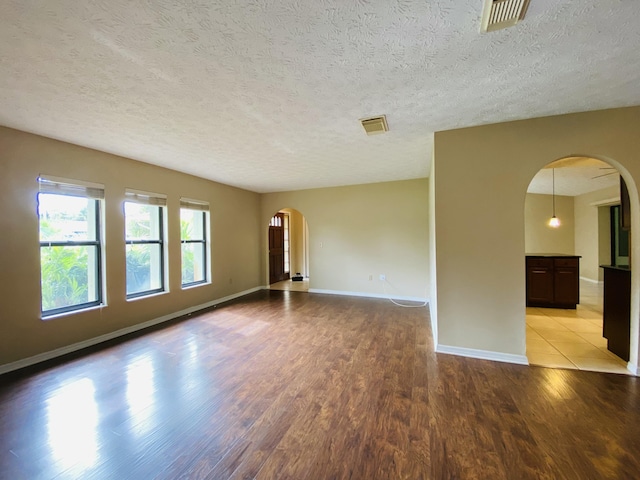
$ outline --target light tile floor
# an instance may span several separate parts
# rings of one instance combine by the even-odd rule
[[[602,337],[602,285],[580,280],[581,300],[576,309],[527,308],[526,321],[526,340],[527,354],[530,364],[547,367],[574,369],[614,373],[629,374],[625,362],[607,349],[607,340]]]

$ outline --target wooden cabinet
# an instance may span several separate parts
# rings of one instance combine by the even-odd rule
[[[631,226],[630,203],[630,199],[627,187],[624,179],[620,176],[620,188],[621,206],[620,227],[624,230],[630,230]]]
[[[607,346],[609,350],[617,355],[625,361],[629,361],[630,341],[630,309],[631,287],[631,273],[630,269],[624,267],[604,266],[604,293],[603,316],[603,335],[607,340]]]
[[[541,255],[526,257],[526,305],[532,307],[576,308],[579,301],[579,256]]]
[[[549,258],[535,258],[527,257],[526,277],[527,291],[527,306],[532,306],[532,304],[549,304],[553,303],[554,297],[554,282],[553,259]]]

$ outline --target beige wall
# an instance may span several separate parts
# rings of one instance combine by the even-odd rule
[[[482,350],[521,357],[525,355],[525,339],[524,204],[527,187],[536,172],[551,161],[571,155],[590,156],[605,160],[618,168],[629,186],[632,206],[632,238],[640,238],[640,220],[637,185],[640,175],[640,107],[635,107],[533,119],[435,133],[435,206],[438,338],[439,344],[475,350]],[[637,366],[640,271],[640,242],[634,242],[632,274],[632,340],[630,365]]]
[[[305,220],[303,215],[295,209],[286,208],[282,210],[289,214],[289,218],[290,224],[289,228],[290,240],[290,272],[292,277],[295,273],[300,272],[303,276],[307,276],[308,274],[305,270],[304,256],[305,242],[304,234],[305,226]]]
[[[556,195],[555,199],[556,207],[556,215],[561,222],[561,226],[557,228],[549,227],[548,222],[552,214],[552,195],[527,194],[525,200],[525,253],[551,253],[574,254],[574,197]]]
[[[274,212],[287,207],[296,209],[305,216],[309,227],[310,288],[316,290],[375,295],[384,295],[383,285],[379,280],[379,274],[385,274],[388,280],[387,291],[395,297],[426,298],[429,286],[428,277],[428,179],[415,180],[266,194],[262,196],[263,251],[267,251],[266,236],[268,221]]]
[[[619,203],[619,187],[613,187],[574,197],[575,217],[575,253],[582,257],[580,263],[581,276],[593,281],[598,281],[602,279],[603,273],[599,265],[605,263],[610,265],[610,225],[608,208],[600,209],[598,205]],[[609,257],[604,262],[605,257]]]
[[[437,264],[436,247],[435,200],[435,186],[436,174],[434,156],[432,151],[432,159],[430,168],[429,183],[429,198],[428,202],[429,220],[429,280],[429,306],[430,316],[434,346],[438,345],[437,300]]]
[[[128,327],[258,286],[262,284],[260,230],[260,195],[139,162],[6,128],[0,128],[0,231],[4,232],[0,239],[0,293],[0,365],[12,362]],[[44,321],[40,320],[40,279],[38,225],[36,202],[38,187],[36,180],[39,174],[44,174],[105,184],[106,306]],[[126,188],[167,194],[169,293],[130,301],[125,299],[125,261],[123,201]],[[181,195],[210,202],[212,242],[211,249],[213,284],[181,290],[179,203]]]

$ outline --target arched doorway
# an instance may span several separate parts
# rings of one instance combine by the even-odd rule
[[[525,252],[527,256],[527,293],[526,338],[527,356],[531,365],[620,373],[629,373],[627,369],[628,351],[626,357],[612,346],[612,335],[603,331],[603,269],[599,266],[615,264],[628,268],[630,247],[628,233],[619,226],[620,196],[620,173],[612,164],[588,156],[573,156],[560,159],[545,166],[530,182],[525,202]],[[549,221],[554,216],[559,222],[559,226],[552,226]],[[620,242],[622,235],[627,242]],[[631,298],[625,301],[630,306]]]
[[[309,285],[309,262],[308,258],[309,246],[308,226],[304,215],[297,210],[290,208],[282,208],[270,218],[268,229],[268,272],[269,288],[276,290],[301,291],[308,291]]]

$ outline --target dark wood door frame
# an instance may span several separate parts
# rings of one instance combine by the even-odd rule
[[[284,271],[285,262],[284,235],[284,213],[278,213],[270,220],[269,231],[269,284],[289,279],[289,272]]]

